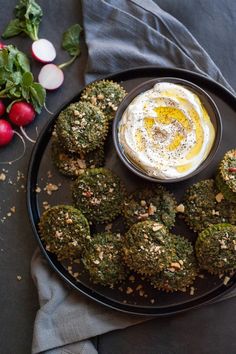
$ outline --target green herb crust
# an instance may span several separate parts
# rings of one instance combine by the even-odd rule
[[[122,239],[120,234],[116,234],[108,232],[103,233],[94,235],[91,242],[85,252],[83,256],[82,261],[85,267],[88,271],[93,282],[106,286],[108,285],[111,286],[124,279],[126,275],[126,268],[123,261],[122,256]]]
[[[219,274],[228,273],[236,270],[236,226],[228,224],[216,224],[218,225],[213,225],[202,231],[199,235],[195,244],[196,254],[200,267],[204,269],[213,274]]]
[[[58,205],[50,208],[43,213],[40,220],[39,227],[40,234],[42,239],[46,245],[46,249],[51,252],[56,254],[59,260],[68,259],[81,254],[89,241],[90,241],[90,231],[88,221],[80,211],[71,206],[63,205]]]
[[[113,220],[121,211],[121,210],[125,196],[125,190],[120,178],[111,171],[105,168],[101,168],[97,169],[90,169],[78,177],[74,184],[72,193],[75,206],[81,210],[89,220],[93,222],[104,223]]]
[[[108,130],[108,124],[107,120],[102,112],[98,108],[87,102],[78,102],[70,105],[64,110],[60,113],[57,119],[55,130],[59,140],[63,146],[66,151],[74,153],[78,153],[82,152],[85,153],[93,150],[102,145],[106,137]]]
[[[104,150],[103,146],[96,149],[90,152],[86,153],[69,153],[65,152],[61,146],[56,138],[53,138],[51,147],[52,159],[55,165],[62,174],[71,177],[76,177],[87,170],[85,169],[99,167],[103,166],[104,162]]]
[[[224,157],[219,166],[219,170],[216,178],[216,182],[217,186],[227,200],[234,202],[236,202],[236,149],[235,149],[228,151],[224,156]]]
[[[190,228],[194,230],[195,232],[199,232],[203,230],[207,227],[213,224],[224,223],[228,223],[235,224],[236,220],[236,204],[231,203],[223,198],[217,199],[220,193],[216,187],[214,180],[203,180],[191,186],[187,191],[185,195],[185,199],[184,203],[185,209],[185,219]]]
[[[151,278],[150,280],[152,284],[155,288],[169,292],[185,290],[185,288],[190,286],[193,282],[198,272],[197,264],[192,244],[183,237],[181,236],[171,235],[172,239],[172,245],[175,251],[172,259],[169,265],[160,272]]]
[[[82,93],[81,98],[83,100],[91,103],[99,108],[104,114],[108,120],[112,120],[119,105],[127,93],[119,84],[109,80],[100,80],[102,81],[97,81],[88,85]]]
[[[171,228],[175,224],[176,206],[176,202],[174,196],[163,187],[160,185],[154,185],[148,189],[144,189],[140,191],[137,191],[128,196],[125,201],[123,210],[123,214],[126,220],[128,227],[138,222],[143,221],[149,219],[154,221],[163,223],[167,228]]]
[[[148,275],[153,275],[161,271],[169,265],[174,255],[174,250],[172,244],[172,239],[169,234],[167,229],[163,224],[148,220],[133,225],[124,236],[124,260],[128,267],[138,273]]]

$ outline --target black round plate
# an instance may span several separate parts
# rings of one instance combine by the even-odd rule
[[[236,283],[236,274],[231,278],[227,285],[223,285],[223,280],[202,272],[203,277],[199,277],[194,284],[194,294],[190,296],[190,291],[170,293],[161,292],[154,289],[139,277],[135,276],[135,281],[131,278],[119,287],[110,288],[92,284],[87,273],[82,272],[78,281],[68,272],[67,265],[58,262],[56,257],[45,249],[38,233],[38,224],[44,201],[48,201],[51,205],[71,203],[71,181],[58,173],[52,164],[50,152],[51,137],[55,121],[60,111],[72,102],[79,100],[80,93],[59,109],[42,131],[34,148],[29,165],[27,185],[27,198],[28,210],[34,234],[44,255],[53,269],[70,285],[75,289],[98,302],[115,309],[134,314],[160,316],[173,314],[193,308],[214,300],[232,290]],[[221,144],[216,155],[210,165],[202,172],[188,180],[167,185],[174,194],[179,202],[188,186],[202,179],[214,177],[217,165],[226,151],[235,147],[236,107],[236,98],[224,87],[204,76],[192,72],[179,69],[161,68],[148,66],[120,72],[106,77],[119,83],[128,91],[146,80],[159,77],[175,77],[187,80],[196,84],[205,90],[213,99],[217,105],[222,117],[223,125],[223,134]],[[149,182],[143,180],[133,174],[122,164],[115,151],[110,133],[106,148],[106,161],[105,165],[115,171],[125,182],[129,190],[133,190],[136,186],[148,185]],[[197,237],[186,226],[183,221],[178,218],[174,232],[183,234],[192,241]],[[60,184],[58,191],[49,196],[44,190],[46,183]],[[123,225],[122,218],[113,223],[114,231],[122,230]],[[36,192],[37,185],[42,189],[41,193]],[[132,289],[133,293],[127,294],[127,287]]]

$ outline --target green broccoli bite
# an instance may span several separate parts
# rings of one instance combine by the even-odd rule
[[[228,151],[224,156],[219,166],[218,173],[216,177],[216,183],[218,188],[222,193],[227,200],[234,202],[236,202],[236,149],[235,149]]]
[[[81,100],[84,101],[89,102],[100,109],[104,114],[108,120],[112,120],[119,105],[127,93],[122,86],[117,83],[110,80],[102,80],[91,83],[84,90],[81,95]]]
[[[52,159],[54,164],[57,168],[59,172],[66,176],[73,177],[77,177],[87,169],[90,168],[101,167],[104,163],[104,150],[103,146],[99,147],[94,150],[87,153],[75,153],[65,152],[59,142],[55,137],[52,141],[51,151],[52,155]]]
[[[166,267],[160,272],[150,278],[151,284],[156,288],[168,292],[179,291],[183,291],[193,283],[198,271],[196,259],[194,253],[193,245],[182,236],[171,235],[172,239],[172,245],[175,251],[172,259],[168,266]]]
[[[88,221],[80,211],[71,206],[63,205],[57,205],[46,210],[41,216],[39,224],[39,231],[41,238],[46,243],[46,249],[51,252],[56,254],[59,260],[68,259],[72,258],[81,254],[90,240],[90,231]]]
[[[133,225],[124,236],[124,258],[125,262],[129,268],[141,274],[150,275],[156,274],[168,266],[174,254],[174,250],[172,244],[172,240],[168,232],[168,230],[163,224],[148,220]]]
[[[149,219],[154,221],[163,223],[167,228],[171,228],[175,224],[176,206],[176,202],[174,196],[163,187],[160,185],[153,185],[148,189],[144,189],[133,193],[128,196],[125,201],[123,210],[123,214],[126,220],[128,227],[138,222],[143,221]]]
[[[65,151],[74,153],[89,152],[102,145],[106,137],[108,130],[108,122],[103,113],[99,109],[88,102],[77,102],[70,105],[60,113],[57,119],[55,127],[56,134],[60,143]]]
[[[85,252],[83,256],[82,261],[85,267],[89,273],[92,281],[99,284],[106,286],[112,286],[117,283],[124,279],[126,275],[126,268],[123,261],[122,254],[122,239],[120,234],[118,234],[107,232],[103,232],[105,233],[95,234],[93,237],[91,242]]]
[[[184,207],[185,205],[184,214],[185,220],[191,229],[192,229],[196,232],[202,231],[207,227],[213,224],[224,223],[229,223],[234,224],[236,221],[236,204],[230,202],[224,199],[223,195],[219,191],[216,187],[214,180],[208,179],[210,180],[203,180],[191,186],[190,187],[185,194],[184,201]]]
[[[73,186],[72,194],[75,206],[81,210],[88,219],[92,222],[104,223],[113,220],[121,211],[121,210],[125,196],[125,190],[120,178],[111,171],[105,168],[101,168],[97,169],[89,169],[78,177]]]
[[[228,224],[217,224],[209,227],[202,231],[198,236],[195,246],[196,254],[200,268],[204,269],[213,274],[218,274],[218,275],[231,272],[236,270],[236,226]]]

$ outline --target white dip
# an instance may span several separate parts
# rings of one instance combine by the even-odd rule
[[[119,141],[123,149],[124,153],[131,162],[140,168],[148,175],[163,179],[176,178],[188,175],[200,165],[210,152],[215,136],[215,131],[207,112],[197,95],[180,85],[164,82],[156,84],[153,88],[138,95],[129,105],[122,116],[119,127]]]

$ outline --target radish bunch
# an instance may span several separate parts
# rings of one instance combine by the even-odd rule
[[[25,54],[12,45],[5,45],[0,42],[0,56],[8,63],[5,70],[10,67],[12,68],[11,76],[5,75],[6,79],[1,82],[0,89],[0,147],[7,145],[11,142],[15,134],[19,136],[23,143],[25,152],[25,140],[19,132],[13,129],[12,125],[19,127],[20,131],[26,139],[34,143],[35,141],[28,137],[24,129],[24,127],[33,122],[37,113],[40,113],[43,106],[47,110],[45,103],[46,93],[45,89],[50,90],[54,90],[58,88],[63,84],[64,78],[63,69],[72,63],[80,55],[80,33],[82,29],[79,24],[72,25],[63,35],[62,48],[68,52],[71,57],[68,61],[60,65],[50,63],[56,59],[56,50],[52,43],[47,39],[38,37],[39,27],[43,14],[41,7],[35,0],[19,0],[14,11],[15,18],[10,21],[5,30],[2,36],[5,39],[15,36],[23,32],[32,39],[31,53],[33,58],[45,64],[41,69],[38,78],[38,82],[34,82],[34,77],[30,70],[30,66],[29,61]],[[22,157],[18,157],[15,161]]]

